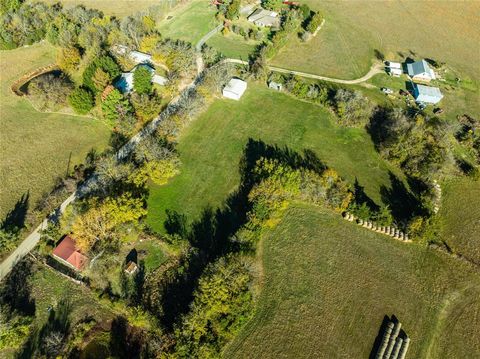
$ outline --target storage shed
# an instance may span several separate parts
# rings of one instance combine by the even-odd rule
[[[284,86],[280,83],[272,81],[270,81],[268,85],[269,88],[272,89],[279,91],[282,91],[283,87]]]
[[[435,104],[439,102],[443,98],[443,94],[441,92],[439,88],[416,84],[415,83],[413,94],[416,102],[421,103],[428,103]]]
[[[229,82],[224,88],[222,93],[224,97],[235,100],[239,100],[247,89],[247,83],[244,81],[236,78],[232,78]]]

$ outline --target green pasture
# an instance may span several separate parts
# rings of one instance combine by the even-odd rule
[[[87,153],[93,149],[100,151],[106,147],[109,138],[110,130],[103,122],[91,118],[57,113],[43,113],[35,110],[27,99],[18,97],[9,89],[13,82],[23,75],[55,61],[55,49],[46,43],[42,43],[14,50],[0,52],[1,69],[9,69],[1,73],[1,89],[0,154],[0,218],[4,217],[15,205],[23,195],[28,195],[29,199],[28,204],[30,209],[44,192],[51,190],[55,179],[60,176],[64,176],[68,167],[71,171],[74,165],[84,160]]]
[[[385,316],[396,316],[411,339],[411,343],[407,358],[472,358],[480,356],[480,322],[473,319],[479,312],[480,275],[467,265],[437,252],[412,244],[406,244],[357,226],[328,211],[310,206],[294,205],[289,209],[279,226],[265,234],[260,245],[259,259],[262,263],[261,289],[254,318],[244,327],[224,352],[224,358],[250,358],[252,354],[257,358],[368,358]]]
[[[178,145],[181,162],[181,173],[172,179],[167,185],[161,186],[152,185],[149,193],[147,222],[154,230],[162,231],[167,209],[185,214],[190,221],[197,218],[203,209],[210,206],[214,209],[222,205],[227,196],[236,189],[240,182],[239,163],[249,138],[262,141],[270,145],[277,145],[283,149],[286,145],[290,149],[301,153],[306,149],[314,151],[320,160],[335,169],[353,183],[356,177],[360,185],[375,202],[382,203],[382,195],[391,185],[390,170],[398,176],[397,172],[381,159],[366,131],[362,129],[343,128],[334,124],[332,114],[325,108],[305,102],[299,101],[287,95],[270,90],[262,85],[251,83],[240,101],[218,99],[183,132]]]

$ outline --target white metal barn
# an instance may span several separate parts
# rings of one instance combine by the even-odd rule
[[[222,93],[224,97],[238,101],[242,96],[246,90],[247,88],[247,82],[244,81],[236,78],[232,78],[229,82],[224,88]]]
[[[440,90],[440,89],[436,87],[432,87],[423,85],[415,84],[414,87],[414,92],[413,94],[416,101],[416,102],[423,103],[428,103],[435,104],[439,102],[443,97],[443,95]]]

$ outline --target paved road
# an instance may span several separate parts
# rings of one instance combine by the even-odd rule
[[[369,72],[360,78],[349,80],[340,79],[327,77],[314,74],[291,70],[274,66],[268,66],[271,71],[289,74],[293,74],[298,76],[315,79],[331,82],[339,83],[344,84],[356,84],[361,83],[366,81],[375,75],[383,72],[383,66],[375,64],[369,71]],[[229,58],[224,60],[225,62],[241,64],[248,65],[248,62],[242,60]]]
[[[48,223],[48,219],[45,219],[34,231],[23,240],[20,244],[0,265],[0,280],[4,278],[7,273],[11,270],[16,263],[20,259],[31,251],[37,244],[40,238],[40,232],[47,227]],[[65,209],[76,197],[76,193],[74,193],[65,200],[61,205],[56,212],[56,214],[63,213]]]

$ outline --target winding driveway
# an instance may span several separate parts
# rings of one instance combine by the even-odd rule
[[[314,79],[331,82],[343,84],[358,84],[367,81],[375,75],[383,72],[383,66],[378,64],[374,64],[371,68],[368,73],[361,77],[356,79],[348,80],[327,77],[309,73],[293,70],[283,68],[274,66],[268,66],[271,71],[288,74],[296,75],[302,77]],[[224,60],[226,62],[246,65],[250,64],[246,61],[235,59],[229,58]]]

